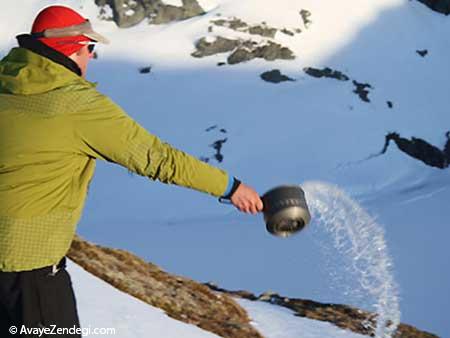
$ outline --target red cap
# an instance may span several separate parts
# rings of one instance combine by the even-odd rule
[[[88,20],[70,8],[63,6],[49,6],[39,13],[34,21],[32,28],[32,33],[37,33],[45,31],[46,29],[57,28],[63,28],[83,23]],[[69,56],[80,49],[85,45],[77,43],[83,41],[90,41],[90,39],[83,35],[76,35],[78,36],[58,37],[46,38],[48,37],[39,38],[39,40],[48,46],[67,56]]]

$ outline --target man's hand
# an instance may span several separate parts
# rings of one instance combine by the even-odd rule
[[[248,186],[243,183],[241,183],[237,189],[231,197],[231,201],[234,206],[239,210],[246,213],[250,213],[255,214],[263,210],[263,203],[258,193],[252,188]]]

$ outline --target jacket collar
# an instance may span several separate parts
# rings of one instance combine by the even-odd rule
[[[51,48],[43,43],[37,39],[33,38],[30,34],[21,34],[16,37],[18,41],[19,46],[49,59],[54,62],[59,64],[65,67],[76,74],[80,76],[82,75],[81,69],[79,67],[75,62],[63,54]]]

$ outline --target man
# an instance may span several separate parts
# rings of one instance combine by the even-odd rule
[[[220,170],[168,145],[149,133],[134,121],[119,107],[95,89],[95,85],[85,80],[88,62],[92,57],[95,43],[108,43],[106,38],[95,32],[88,21],[72,9],[61,6],[50,6],[39,13],[33,24],[31,33],[18,36],[19,48],[13,48],[0,64],[0,337],[9,336],[9,326],[34,328],[55,326],[63,328],[80,327],[70,278],[64,268],[65,256],[71,243],[93,173],[96,158],[117,163],[138,174],[166,183],[187,187],[227,199],[242,212],[255,214],[263,209],[262,201],[256,191]],[[69,337],[81,337],[76,333]]]

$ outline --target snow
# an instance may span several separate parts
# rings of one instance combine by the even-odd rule
[[[98,9],[92,0],[63,0],[58,3],[72,6],[91,18],[94,28],[111,39],[112,45],[98,47],[99,58],[90,64],[89,79],[99,82],[99,90],[110,96],[144,127],[174,145],[198,157],[212,154],[211,142],[226,137],[223,163],[212,162],[256,188],[261,194],[274,186],[316,180],[330,182],[345,190],[385,227],[387,244],[393,259],[395,276],[400,288],[402,321],[443,336],[450,331],[450,321],[441,309],[450,307],[450,250],[448,246],[450,210],[450,171],[431,168],[401,152],[392,144],[385,155],[363,160],[382,149],[387,132],[395,131],[406,137],[420,137],[442,149],[450,123],[448,91],[449,86],[450,18],[433,12],[417,1],[399,0],[362,1],[264,0],[200,0],[200,4],[208,13],[199,17],[163,26],[150,26],[145,22],[128,29],[118,29],[114,23],[97,20]],[[151,183],[116,166],[99,162],[79,231],[81,235],[96,242],[130,250],[170,271],[202,281],[212,281],[229,289],[246,289],[256,293],[273,290],[283,295],[367,307],[372,306],[354,298],[339,281],[344,279],[338,265],[332,265],[334,252],[323,241],[321,231],[313,220],[308,230],[284,241],[267,235],[262,218],[243,215],[205,195],[180,188]],[[291,48],[297,56],[297,60],[270,62],[257,60],[235,66],[216,67],[217,62],[225,61],[225,55],[197,59],[190,56],[198,39],[205,36],[250,37],[222,27],[208,33],[210,20],[235,16],[251,24],[267,23],[271,27],[303,30],[293,37],[277,34],[275,41]],[[47,0],[5,2],[0,13],[0,54],[4,55],[15,43],[15,34],[29,31],[33,17],[41,7],[55,2]],[[305,67],[326,67],[342,71],[355,81],[371,83],[370,103],[364,103],[353,93],[354,87],[351,82],[311,78],[301,70]],[[259,73],[276,69],[298,81],[274,85],[261,81]],[[302,8],[310,11],[312,24],[305,30],[299,12]],[[152,74],[139,74],[138,69],[152,64]],[[427,48],[429,54],[423,59],[415,51]],[[208,132],[204,129],[217,124],[219,128]],[[387,107],[387,100],[394,102],[393,110]],[[227,134],[219,133],[220,128],[226,128]],[[257,42],[266,40],[252,35]]]
[[[205,12],[210,11],[219,6],[221,1],[219,0],[197,0],[198,4],[202,7]]]
[[[263,333],[264,337],[269,338],[320,338],[324,337],[343,338],[363,338],[368,336],[354,333],[350,331],[341,329],[329,323],[295,316],[291,310],[286,309],[266,303],[257,301],[252,301],[240,299],[236,299],[241,306],[246,309],[252,319],[252,325]]]
[[[163,0],[162,2],[167,5],[171,5],[174,6],[179,7],[183,6],[183,4],[182,0]]]
[[[210,332],[205,331],[195,326],[175,320],[167,316],[164,312],[118,290],[102,280],[89,273],[68,259],[67,268],[70,274],[76,298],[81,327],[84,332],[82,337],[94,336],[94,331],[110,329],[109,334],[95,335],[104,337],[113,336],[124,338],[149,337],[174,338],[207,338],[220,337]],[[340,338],[363,338],[364,336],[340,329],[328,323],[302,318],[295,317],[291,311],[270,304],[236,299],[241,306],[247,310],[252,320],[252,325],[267,338],[296,338],[300,336],[306,338],[317,338],[326,336]]]
[[[100,336],[114,336],[123,338],[146,337],[150,336],[154,337],[175,338],[211,338],[219,336],[203,330],[195,326],[175,320],[167,316],[161,309],[153,307],[116,289],[109,284],[85,271],[78,265],[68,260],[67,269],[70,273],[76,299],[81,328],[85,331],[82,337],[91,336],[94,329],[114,329],[113,334],[105,334]]]

